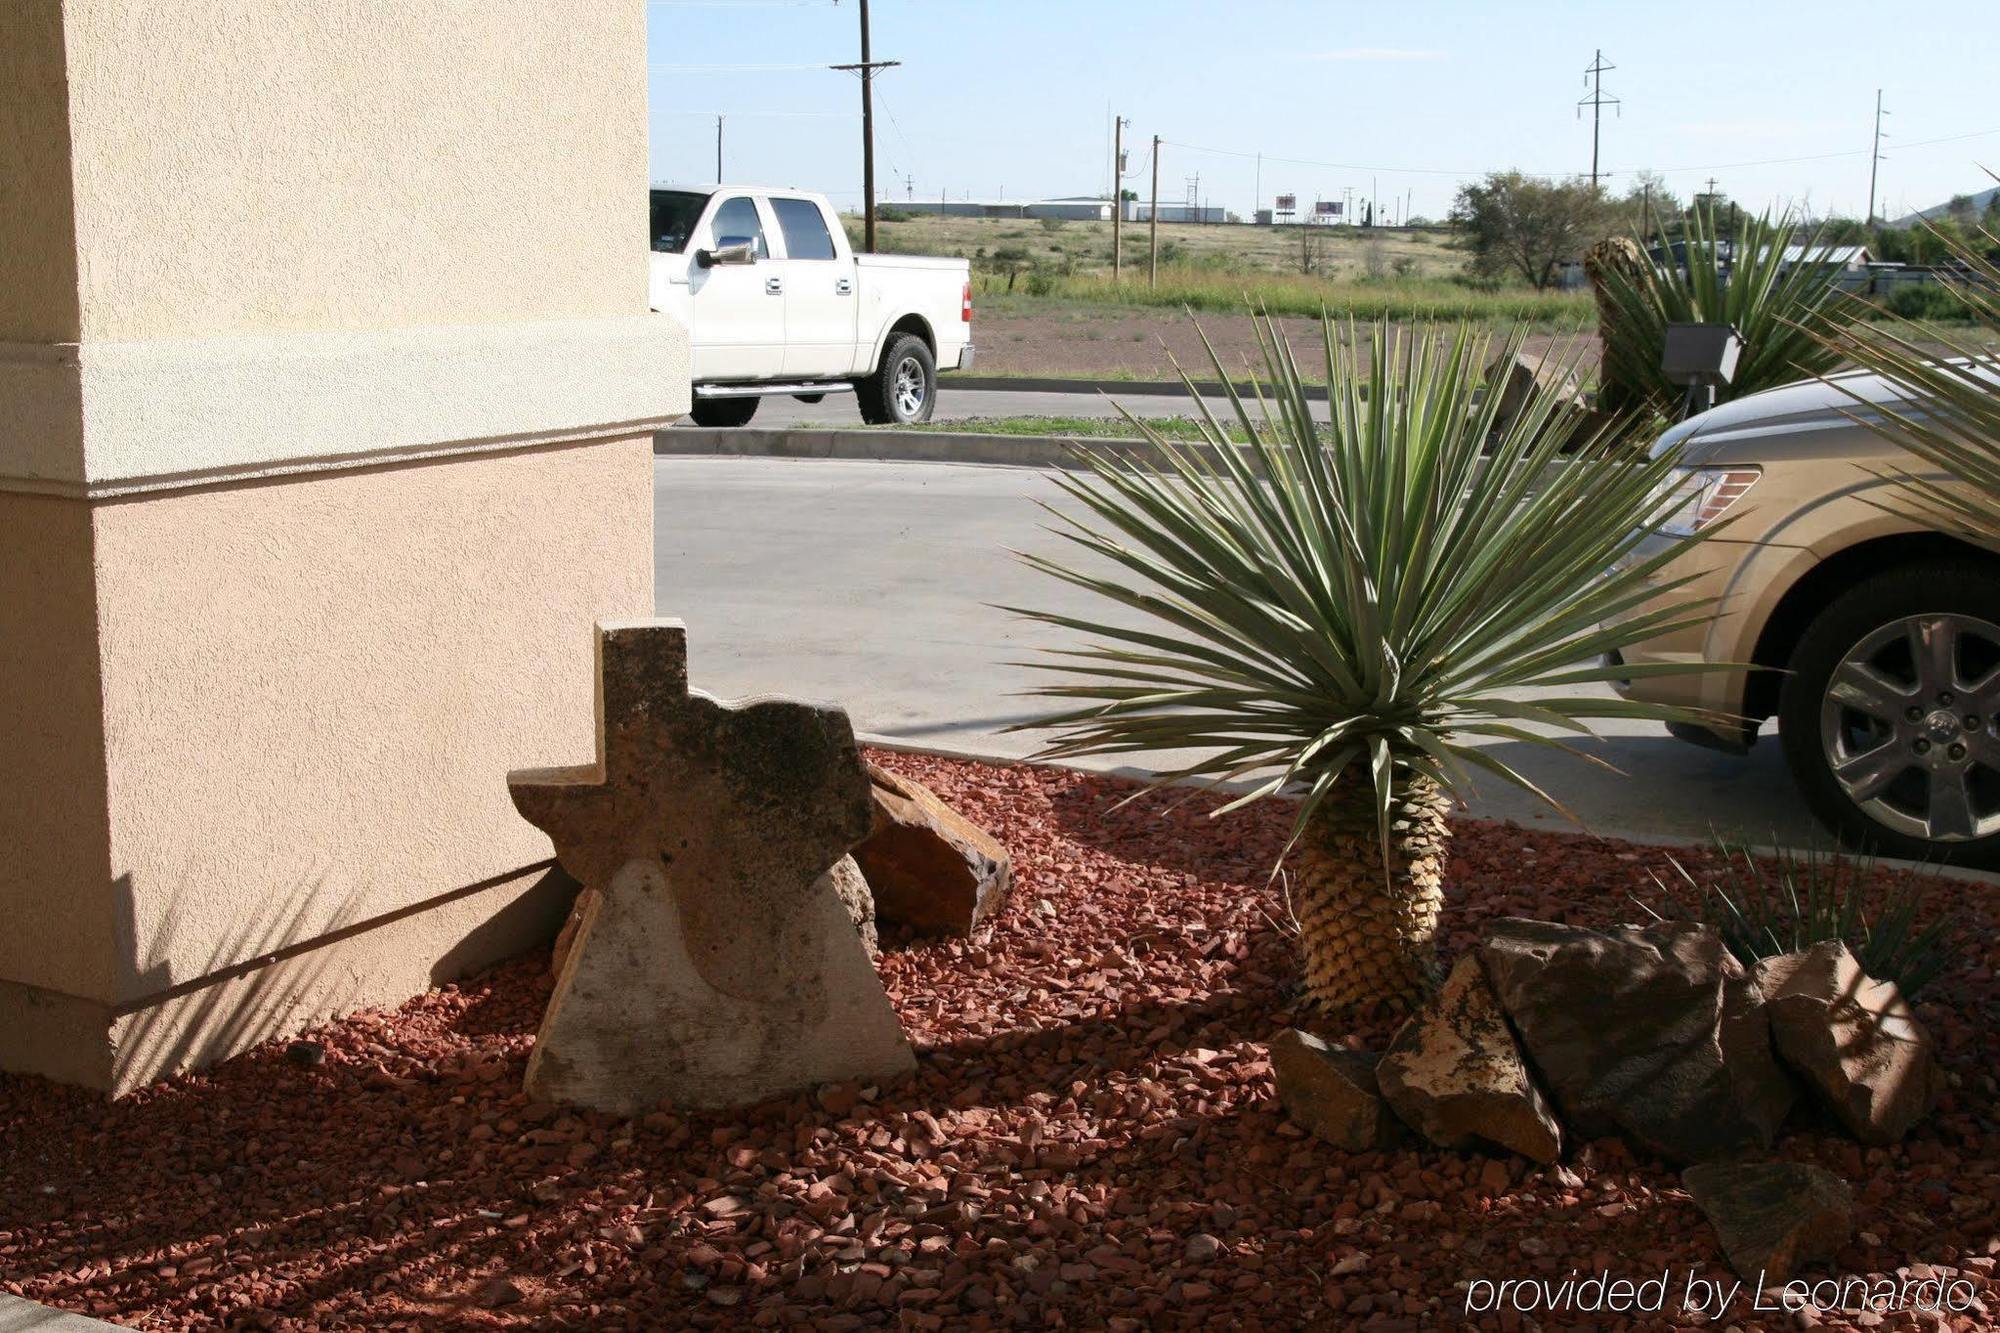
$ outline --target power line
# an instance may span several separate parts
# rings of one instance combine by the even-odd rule
[[[1188,151],[1269,162],[1353,172],[1454,177],[1474,177],[1489,174],[1491,167],[1456,169],[1388,166],[1285,157],[1248,150],[1233,150],[1164,139],[1167,145]],[[1604,171],[1599,174],[1606,177],[1641,174],[1697,173],[1865,156],[1870,152],[1866,148],[1734,162],[1662,167],[1642,166],[1625,171]],[[2000,135],[2000,126],[1989,129],[1908,142],[1901,145],[1904,150]],[[1527,171],[1522,174],[1560,178],[1571,173]]]
[[[650,114],[707,118],[725,114],[731,118],[827,118],[850,119],[858,117],[859,112],[817,111],[731,111],[721,112],[697,109],[654,108]]]
[[[829,67],[824,64],[719,64],[697,65],[647,65],[648,73],[744,73],[818,71]]]

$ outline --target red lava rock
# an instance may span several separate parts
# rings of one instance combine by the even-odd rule
[[[1312,1026],[1270,871],[1289,813],[1275,803],[1212,821],[1201,803],[1157,794],[1114,809],[1131,788],[1069,771],[877,755],[920,781],[1008,846],[1016,879],[1010,907],[965,939],[887,940],[877,968],[921,1057],[917,1075],[897,1086],[832,1088],[737,1112],[685,1115],[663,1105],[630,1122],[527,1102],[521,1075],[551,984],[544,955],[313,1032],[324,1063],[295,1068],[282,1041],[114,1102],[31,1078],[0,1075],[0,1290],[146,1328],[727,1328],[1526,1328],[1521,1316],[1465,1315],[1462,1283],[1479,1276],[1723,1274],[1721,1249],[1673,1171],[1610,1140],[1569,1145],[1564,1164],[1495,1172],[1492,1159],[1423,1148],[1343,1152],[1297,1131],[1279,1108],[1267,1044],[1289,1027]],[[1984,1304],[1960,1328],[1992,1326],[1995,1217],[1999,1217],[2000,903],[1986,886],[1946,880],[1931,896],[1963,917],[1962,953],[1917,1006],[1947,1084],[1937,1110],[1895,1147],[1865,1149],[1796,1118],[1775,1152],[1849,1180],[1862,1232],[1835,1259],[1842,1272],[1891,1274],[1919,1263],[1978,1279]],[[1662,859],[1652,848],[1464,821],[1450,861],[1442,952],[1462,956],[1488,920],[1514,914],[1603,927],[1633,918]],[[1370,1019],[1336,1035],[1371,1050],[1388,1044],[1389,1021]],[[1745,1297],[1721,1326],[1769,1327]],[[1702,1325],[1670,1311],[1645,1326]],[[1860,1325],[1835,1311],[1822,1326]]]

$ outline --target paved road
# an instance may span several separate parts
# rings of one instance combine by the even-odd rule
[[[655,463],[657,611],[689,622],[694,685],[717,695],[787,694],[844,703],[859,729],[922,743],[1025,756],[1036,747],[1033,736],[1003,730],[1036,714],[1039,702],[1017,696],[1039,674],[1013,664],[1048,642],[1048,633],[992,608],[996,602],[1081,610],[1089,599],[1012,561],[1006,548],[1047,551],[1059,544],[1040,529],[1035,500],[1056,498],[1047,477],[1033,470],[985,466],[848,461],[661,457]],[[1812,828],[1769,737],[1743,760],[1675,743],[1653,724],[1613,722],[1596,752],[1633,776],[1627,781],[1539,747],[1508,744],[1508,756],[1601,833],[1657,840],[1705,839],[1714,828],[1762,840],[1802,841]],[[1530,798],[1486,782],[1473,812],[1547,828],[1567,825]]]
[[[1099,393],[1088,391],[1069,393],[1035,393],[953,389],[948,377],[942,380],[934,420],[941,422],[972,417],[1118,417],[1121,404],[1140,417],[1195,416],[1190,400],[1181,395]],[[850,393],[829,394],[818,404],[806,404],[789,397],[763,398],[752,424],[759,427],[805,426],[861,426],[854,396]],[[1219,418],[1227,419],[1232,410],[1226,398],[1211,401],[1211,408]],[[1316,415],[1324,416],[1325,404],[1316,404]]]

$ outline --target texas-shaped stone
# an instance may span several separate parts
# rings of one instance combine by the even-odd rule
[[[577,768],[518,770],[508,777],[517,810],[550,835],[562,866],[591,890],[531,1055],[525,1082],[530,1096],[631,1115],[663,1102],[692,1109],[742,1106],[833,1081],[887,1079],[914,1069],[914,1056],[847,911],[820,878],[871,828],[869,783],[847,716],[842,710],[776,698],[725,703],[688,689],[685,628],[677,621],[602,623],[597,627],[597,763]]]

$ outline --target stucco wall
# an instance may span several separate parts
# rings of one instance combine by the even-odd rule
[[[9,0],[0,6],[0,340],[75,340],[78,327],[77,273],[71,207],[66,86],[61,0]]]
[[[88,508],[73,501],[0,493],[0,924],[0,976],[81,995],[108,996],[116,984],[115,946],[122,896],[111,881],[106,823],[106,773],[97,665],[97,638]]]
[[[635,314],[645,311],[644,195],[647,180],[644,4],[632,0],[66,0],[82,336],[110,339]]]
[[[548,841],[514,812],[504,781],[509,768],[593,758],[592,619],[651,614],[651,446],[648,438],[221,488],[95,506],[97,573],[111,817],[110,872],[131,894],[133,954],[122,960],[116,1000],[131,1000],[267,951],[548,857]]]

